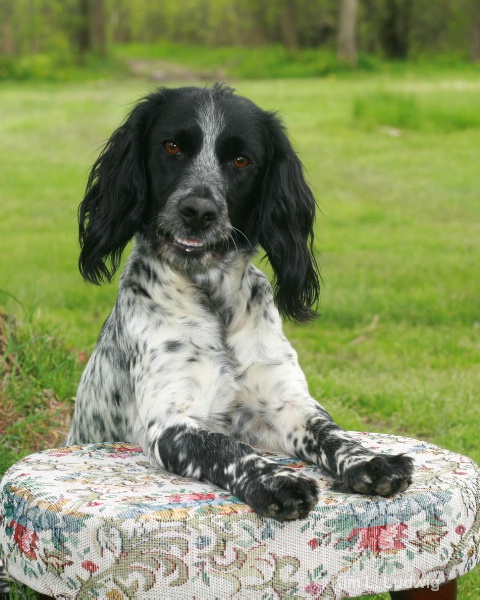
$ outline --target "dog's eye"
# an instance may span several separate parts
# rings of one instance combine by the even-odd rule
[[[169,140],[164,143],[164,147],[167,152],[172,155],[178,154],[180,152],[180,148],[177,142],[170,140]]]
[[[237,168],[244,168],[248,166],[251,162],[249,158],[245,156],[241,155],[233,159],[233,165]]]

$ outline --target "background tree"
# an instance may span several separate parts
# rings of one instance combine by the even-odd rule
[[[352,65],[356,65],[357,61],[356,32],[357,6],[357,0],[340,0],[338,24],[338,44],[337,48],[338,57]]]
[[[286,48],[291,51],[297,49],[299,46],[299,42],[297,28],[297,20],[298,8],[295,4],[294,0],[284,0],[282,4],[281,25],[283,42]]]
[[[79,14],[77,36],[79,53],[82,57],[92,51],[104,57],[107,53],[107,38],[105,0],[79,0],[78,9]]]
[[[410,34],[412,19],[413,0],[385,0],[385,4],[383,18],[380,23],[380,30],[379,35],[386,57],[393,59],[404,59],[408,58],[409,48]]]
[[[153,43],[159,41],[188,45],[219,46],[261,46],[265,44],[278,44],[290,50],[312,48],[336,52],[341,59],[356,64],[357,52],[365,52],[390,59],[399,59],[446,54],[480,60],[480,0],[313,0],[241,0],[183,0],[179,2],[153,2],[149,0],[0,0],[0,57],[19,57],[30,54],[47,54],[59,60],[84,59],[90,53],[105,55],[109,49],[109,43]]]
[[[471,49],[471,60],[475,62],[480,61],[480,0],[472,0],[472,26]]]
[[[2,16],[0,20],[0,55],[11,55],[15,54],[15,39],[14,26],[13,22],[15,17],[15,12],[13,3],[8,0],[0,0],[0,13]]]

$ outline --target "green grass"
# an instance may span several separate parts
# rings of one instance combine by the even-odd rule
[[[186,45],[165,41],[158,41],[153,43],[112,44],[106,58],[93,53],[81,57],[71,49],[63,47],[35,54],[16,57],[0,55],[0,81],[75,82],[100,79],[109,80],[125,77],[129,71],[152,75],[170,80],[176,74],[183,79],[189,73],[194,80],[231,79],[263,80],[268,79],[335,77],[356,79],[370,75],[428,77],[448,73],[451,77],[476,76],[480,73],[480,64],[469,61],[466,55],[454,54],[419,56],[409,61],[388,61],[377,55],[360,52],[356,67],[338,58],[332,47],[287,49],[281,45],[211,47],[198,45]],[[132,69],[132,62],[136,63],[137,69]]]
[[[442,133],[480,127],[480,91],[477,86],[470,87],[461,85],[460,89],[445,90],[440,96],[433,90],[421,94],[378,91],[357,97],[354,104],[353,114],[355,121],[369,129],[377,127],[391,127],[419,131],[434,131]]]
[[[420,57],[415,61],[386,61],[376,56],[360,53],[357,66],[353,69],[350,64],[338,59],[335,52],[326,48],[306,48],[289,50],[280,45],[267,45],[259,47],[237,47],[233,46],[217,47],[183,45],[165,41],[146,44],[142,43],[119,45],[112,48],[112,57],[122,62],[134,59],[159,63],[161,71],[162,63],[186,67],[194,74],[204,78],[210,78],[217,73],[223,73],[223,77],[254,80],[266,79],[320,77],[354,77],[365,76],[373,73],[378,74],[403,76],[412,73],[429,76],[447,72],[474,75],[479,73],[480,65],[471,63],[465,56],[441,55],[425,58]]]
[[[151,44],[131,44],[115,46],[113,53],[116,58],[122,60],[137,59],[155,61],[167,61],[171,64],[182,65],[201,75],[206,75],[220,72],[230,78],[263,79],[313,77],[352,73],[354,69],[349,64],[338,59],[335,53],[327,50],[310,49],[288,50],[280,45],[267,45],[260,48],[237,47],[233,46],[214,48],[199,46],[184,46],[166,42],[159,42]],[[358,70],[367,71],[382,70],[384,65],[372,56],[360,55]]]
[[[33,451],[61,445],[65,436],[72,408],[71,401],[76,391],[76,384],[81,372],[77,353],[65,345],[52,326],[46,326],[37,320],[34,327],[24,319],[22,323],[0,312],[0,475],[20,457]]]
[[[0,55],[0,80],[66,82],[89,80],[103,78],[108,79],[125,76],[127,72],[127,68],[123,60],[119,60],[112,55],[108,57],[102,57],[92,54],[81,58],[66,49],[60,51],[47,53],[40,53],[17,57],[5,55]]]
[[[345,428],[397,433],[425,439],[480,460],[478,391],[480,387],[480,204],[478,196],[478,149],[480,145],[480,125],[475,113],[480,92],[478,78],[469,70],[458,73],[421,72],[383,73],[322,79],[236,81],[237,89],[267,109],[280,109],[318,199],[317,244],[323,279],[321,318],[307,326],[286,326],[304,367],[313,393]],[[0,229],[0,303],[24,323],[9,344],[27,377],[23,393],[10,378],[6,390],[18,403],[27,424],[13,423],[0,449],[3,467],[30,449],[31,439],[46,434],[58,417],[50,411],[42,413],[42,389],[69,407],[80,371],[75,359],[80,351],[91,351],[101,325],[115,300],[116,284],[99,288],[84,285],[77,271],[76,210],[83,193],[87,172],[101,146],[128,109],[151,86],[140,80],[64,84],[4,83],[0,91],[1,118],[0,175],[1,210]],[[461,579],[460,598],[478,600],[479,570]],[[29,408],[25,398],[35,397]]]

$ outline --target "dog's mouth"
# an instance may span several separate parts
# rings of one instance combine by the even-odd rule
[[[222,261],[233,251],[238,252],[239,242],[235,230],[219,235],[212,232],[208,235],[202,235],[194,231],[171,233],[160,227],[156,232],[155,248],[157,256],[175,268],[187,271],[201,272],[217,265]]]
[[[204,241],[189,237],[190,238],[182,238],[174,237],[169,240],[171,245],[175,248],[188,255],[195,255],[197,256],[205,253],[207,247]]]
[[[203,239],[199,236],[192,234],[177,235],[169,233],[163,230],[157,230],[157,238],[159,245],[159,250],[163,252],[167,251],[172,258],[176,256],[179,259],[190,260],[201,259],[221,255],[225,247],[225,243],[216,239]]]

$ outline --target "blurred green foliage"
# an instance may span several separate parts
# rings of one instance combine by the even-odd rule
[[[128,56],[128,48],[138,55],[142,46],[147,55],[155,48],[165,57],[168,47],[178,50],[169,58],[174,62],[182,47],[220,50],[210,55],[216,62],[216,69],[223,69],[229,76],[254,78],[323,76],[352,69],[336,57],[339,4],[338,0],[244,0],[240,3],[229,0],[183,0],[179,2],[154,2],[144,0],[0,0],[0,79],[70,80],[85,77],[123,74],[125,70],[118,58]],[[377,70],[385,61],[396,57],[391,38],[395,36],[410,60],[428,60],[438,55],[457,62],[468,60],[475,33],[480,36],[480,17],[474,18],[475,0],[417,0],[410,2],[399,0],[365,0],[358,3],[357,24],[357,41],[360,70]],[[396,30],[403,23],[401,33]]]

